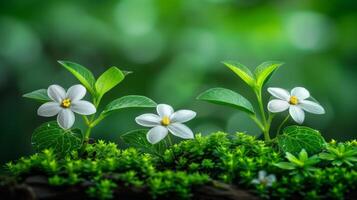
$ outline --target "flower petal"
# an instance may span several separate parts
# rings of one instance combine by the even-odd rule
[[[173,114],[174,110],[173,109],[170,105],[164,104],[160,104],[158,105],[157,106],[157,113],[158,113],[160,117],[169,117]]]
[[[40,116],[46,117],[50,117],[54,116],[58,114],[62,108],[60,107],[59,103],[55,102],[48,102],[46,103],[45,103],[38,108],[37,113]]]
[[[59,113],[57,117],[57,121],[60,127],[62,127],[64,129],[70,129],[73,125],[75,121],[75,117],[73,112],[69,109],[62,109]]]
[[[282,100],[289,101],[290,99],[290,95],[288,91],[284,89],[280,88],[274,88],[270,87],[269,89],[268,87],[268,92],[275,97],[280,99]]]
[[[181,110],[174,112],[170,117],[171,123],[177,123],[175,122],[182,123],[186,122],[192,119],[196,116],[196,112],[195,112],[191,110]]]
[[[290,106],[289,112],[291,116],[294,120],[295,121],[300,124],[302,124],[305,118],[305,114],[303,110],[300,107],[296,106]]]
[[[158,115],[152,114],[143,114],[135,118],[136,123],[142,126],[148,127],[152,127],[156,126],[161,125],[161,119]]]
[[[266,177],[267,182],[267,186],[272,186],[273,183],[276,182],[276,176],[274,174],[270,174],[270,175]]]
[[[258,179],[260,180],[264,180],[267,174],[268,173],[264,170],[260,170],[258,173]]]
[[[273,99],[275,100],[271,100],[268,104],[268,110],[273,113],[282,112],[288,109],[290,105],[287,101],[282,100],[278,99]]]
[[[304,100],[300,102],[299,107],[300,107],[306,111],[314,114],[325,114],[325,111],[323,107],[319,104],[315,102],[307,100]]]
[[[251,182],[251,184],[257,184],[255,185],[260,184],[260,181],[257,179],[253,179]]]
[[[47,91],[48,96],[54,101],[60,103],[61,103],[64,98],[65,98],[66,94],[65,89],[58,85],[53,85],[49,86],[49,87]]]
[[[86,90],[84,86],[80,84],[76,84],[78,85],[71,86],[68,90],[66,96],[68,98],[72,101],[78,101],[84,98],[85,94],[86,94]]]
[[[192,139],[194,138],[194,134],[193,134],[192,130],[185,125],[178,123],[172,123],[167,127],[170,132],[174,135],[181,138],[186,139]]]
[[[83,115],[91,115],[95,113],[96,113],[96,109],[94,105],[90,102],[82,100],[78,101],[72,102],[72,104],[70,108],[73,112]]]
[[[292,89],[291,94],[292,96],[296,96],[300,101],[310,97],[310,94],[308,90],[302,87],[296,87]]]
[[[147,134],[147,139],[151,144],[155,144],[159,142],[163,139],[165,138],[168,133],[168,129],[166,127],[160,126],[155,126],[155,127],[149,130]]]

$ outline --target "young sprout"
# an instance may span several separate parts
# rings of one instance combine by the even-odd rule
[[[39,107],[37,112],[39,116],[48,117],[52,117],[57,115],[57,121],[60,127],[64,129],[70,129],[73,125],[75,121],[75,117],[74,113],[82,115],[90,115],[95,114],[96,110],[95,106],[91,103],[82,99],[86,94],[86,90],[84,86],[79,84],[73,86],[69,88],[67,92],[61,86],[57,85],[52,85],[48,87],[47,93],[48,97],[53,101],[46,103]]]
[[[150,143],[155,144],[165,138],[169,132],[178,137],[186,139],[193,139],[194,137],[192,130],[188,127],[182,123],[186,122],[192,119],[196,116],[195,112],[191,110],[181,110],[174,112],[173,108],[169,105],[165,104],[160,104],[156,107],[158,115],[149,113],[138,116],[135,120],[139,125],[147,127],[152,127],[147,134],[147,139]]]
[[[306,99],[310,97],[310,94],[308,90],[302,87],[295,87],[290,94],[287,90],[280,88],[268,88],[268,92],[272,95],[278,99],[271,100],[268,104],[268,110],[273,113],[283,112],[289,109],[289,113],[296,123],[302,124],[305,118],[305,114],[304,111],[309,112],[315,114],[324,114],[325,112],[323,107],[317,103]]]
[[[276,176],[273,174],[267,175],[267,172],[264,170],[260,170],[258,173],[258,178],[252,180],[251,183],[257,185],[259,184],[270,187],[271,186],[272,186],[275,181],[276,183]]]

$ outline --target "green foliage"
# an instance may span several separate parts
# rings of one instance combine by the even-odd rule
[[[86,88],[94,97],[95,95],[95,83],[96,81],[94,76],[90,70],[83,66],[79,64],[73,62],[67,61],[58,61],[58,63],[59,63],[76,77]]]
[[[127,95],[129,96],[124,96],[115,100],[108,104],[102,113],[102,115],[107,115],[112,112],[127,108],[146,108],[155,107],[157,104],[152,100],[146,97],[137,95]]]
[[[233,61],[225,61],[221,62],[231,70],[246,83],[255,94],[259,108],[260,113],[255,112],[251,103],[245,98],[241,95],[233,91],[227,89],[221,88],[216,88],[210,89],[204,92],[197,97],[197,99],[207,101],[212,103],[234,107],[247,113],[251,119],[255,122],[262,132],[263,132],[265,141],[270,141],[270,129],[273,117],[270,113],[266,114],[266,112],[264,108],[262,92],[263,87],[268,81],[272,75],[283,63],[279,62],[271,61],[265,62],[258,66],[255,70],[254,75],[249,69],[249,68],[240,63]]]
[[[48,97],[47,93],[47,89],[40,89],[35,91],[34,91],[23,95],[23,97],[36,100],[40,102],[47,102],[52,100]]]
[[[95,84],[95,88],[97,93],[97,98],[102,98],[102,96],[113,88],[117,85],[123,80],[125,76],[123,72],[119,69],[116,67],[111,67],[101,75],[98,79]]]
[[[308,154],[305,149],[302,149],[297,157],[292,154],[288,152],[286,152],[286,158],[287,158],[289,162],[283,162],[277,163],[274,165],[282,169],[289,170],[293,170],[293,173],[300,173],[300,172],[304,174],[309,173],[312,171],[316,171],[314,170],[318,169],[313,166],[320,162],[320,159],[315,155],[311,157],[308,157]]]
[[[254,73],[255,73],[256,80],[255,85],[258,89],[259,90],[265,85],[273,74],[283,63],[281,62],[268,61],[261,64],[256,68]]]
[[[31,142],[34,148],[38,151],[42,151],[45,149],[53,149],[56,154],[60,156],[63,156],[72,151],[78,149],[82,146],[83,138],[80,129],[65,130],[60,127],[56,121],[51,121],[53,122],[48,122],[43,124],[35,130],[32,136]]]
[[[168,146],[167,141],[163,140],[158,143],[154,145],[148,142],[147,138],[146,137],[148,130],[144,129],[137,129],[139,130],[134,130],[121,135],[121,139],[128,145],[132,147],[134,147],[143,152],[146,153],[155,154],[153,155],[161,156],[164,152]]]
[[[321,159],[331,161],[331,164],[335,166],[347,165],[352,167],[355,165],[353,164],[357,162],[357,147],[341,143],[337,144],[339,145],[334,145],[328,144],[326,148],[325,152],[320,153],[319,156]]]
[[[283,134],[277,137],[277,142],[279,146],[280,149],[285,152],[289,152],[293,154],[297,154],[303,149],[304,149],[310,154],[315,154],[321,152],[325,144],[325,140],[317,130],[312,129],[308,127],[298,126],[288,126],[290,127],[286,127],[283,131]]]
[[[240,110],[245,112],[249,114],[254,114],[254,110],[252,104],[245,98],[239,94],[231,90],[222,88],[213,88],[204,92],[197,97],[198,100],[208,101],[209,102],[221,105],[229,106]]]
[[[238,76],[251,87],[254,88],[255,86],[255,78],[253,74],[249,69],[249,68],[240,63],[233,61],[223,61],[225,62],[221,62],[224,64]]]
[[[151,197],[164,199],[171,198],[192,198],[192,188],[202,185],[212,185],[211,180],[217,180],[232,184],[255,193],[261,198],[280,199],[302,198],[333,199],[342,199],[347,197],[348,193],[356,189],[357,181],[356,167],[345,164],[338,166],[329,161],[323,162],[315,155],[309,157],[307,152],[303,149],[297,157],[290,153],[283,155],[265,142],[243,133],[239,133],[230,136],[222,131],[204,137],[197,134],[194,140],[186,140],[166,149],[162,157],[151,154],[143,153],[133,148],[121,150],[113,143],[107,143],[100,140],[93,144],[87,145],[82,153],[73,151],[61,160],[49,149],[26,158],[21,158],[16,163],[7,163],[7,168],[19,181],[23,180],[34,172],[40,172],[47,175],[49,182],[53,187],[60,186],[81,185],[86,182],[90,184],[84,188],[89,196],[102,199],[114,198],[115,191],[147,192]],[[257,177],[260,170],[265,170],[269,174],[274,174],[277,180],[270,188],[262,184],[254,185],[250,182]],[[346,149],[356,148],[356,141],[342,143]],[[331,143],[331,147],[337,148],[339,146]],[[327,146],[324,152],[329,152]]]
[[[181,199],[187,199],[191,197],[190,188],[191,185],[201,185],[209,181],[209,177],[206,175],[202,175],[198,173],[188,174],[184,172],[163,171],[158,173],[151,177],[148,184],[149,184],[150,191],[153,197],[153,198],[162,197],[170,198],[169,193],[178,193],[177,197]]]
[[[35,130],[32,137],[32,143],[35,149],[38,151],[51,148],[55,150],[56,154],[62,157],[72,151],[80,148],[83,144],[84,147],[89,139],[92,129],[111,113],[126,108],[138,108],[155,107],[157,104],[152,100],[144,96],[134,95],[128,95],[114,100],[106,106],[100,115],[92,115],[91,117],[83,116],[84,121],[87,128],[84,135],[82,136],[81,130],[77,129],[67,130],[63,130],[58,126],[56,122],[49,122],[42,125]],[[86,88],[91,94],[94,107],[98,110],[103,95],[112,89],[122,81],[126,75],[132,73],[127,71],[123,72],[116,67],[111,67],[106,71],[96,80],[94,76],[90,70],[76,63],[67,61],[58,61],[61,65],[73,74]],[[48,97],[47,90],[42,89],[23,95],[24,97],[44,102],[52,100]]]

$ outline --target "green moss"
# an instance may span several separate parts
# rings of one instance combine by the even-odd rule
[[[167,149],[162,157],[158,157],[140,152],[133,148],[122,150],[117,148],[116,144],[102,141],[87,145],[83,153],[73,152],[62,159],[58,160],[51,150],[45,150],[41,153],[35,154],[29,157],[19,159],[16,163],[7,163],[7,168],[11,174],[17,178],[20,182],[33,173],[46,175],[50,185],[56,186],[76,185],[86,182],[91,184],[85,188],[88,196],[103,199],[109,199],[113,197],[113,191],[119,188],[138,188],[150,194],[152,198],[167,198],[173,195],[178,198],[192,198],[192,188],[201,185],[210,184],[211,180],[218,180],[245,188],[263,198],[283,198],[298,197],[310,199],[343,199],[350,192],[356,190],[357,183],[356,160],[356,142],[352,141],[338,144],[331,142],[327,144],[321,158],[320,155],[315,155],[314,166],[307,174],[302,170],[280,168],[277,163],[290,162],[285,158],[285,154],[281,153],[272,146],[251,136],[241,133],[232,136],[219,132],[206,137],[199,135],[193,140],[186,140]],[[255,185],[250,182],[258,176],[259,170],[264,170],[271,174],[276,174],[277,180],[271,187],[262,184]],[[344,152],[343,156],[339,156],[337,150]]]

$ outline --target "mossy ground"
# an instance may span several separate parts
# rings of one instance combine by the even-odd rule
[[[357,188],[357,176],[356,165],[352,161],[348,163],[342,162],[335,162],[337,158],[328,160],[321,159],[311,168],[306,171],[304,167],[294,170],[287,170],[277,167],[275,163],[286,162],[285,154],[274,147],[241,132],[229,137],[226,133],[218,132],[204,137],[197,135],[195,139],[181,142],[166,150],[164,154],[160,157],[142,153],[133,148],[122,150],[117,148],[116,144],[102,141],[87,145],[83,153],[74,152],[59,160],[51,150],[46,150],[42,152],[6,165],[8,172],[20,183],[27,177],[35,175],[44,175],[48,178],[48,182],[52,187],[82,185],[87,195],[94,198],[105,199],[113,198],[113,192],[117,189],[136,188],[153,198],[159,198],[174,197],[180,199],[194,198],[193,188],[204,185],[212,184],[213,180],[221,181],[244,189],[261,198],[282,199],[347,199]],[[250,182],[258,176],[259,170],[264,170],[271,174],[276,174],[277,180],[271,187],[262,184],[255,185]],[[357,149],[356,141],[341,143],[345,148]],[[333,142],[326,144],[326,148],[338,148],[338,144]]]

